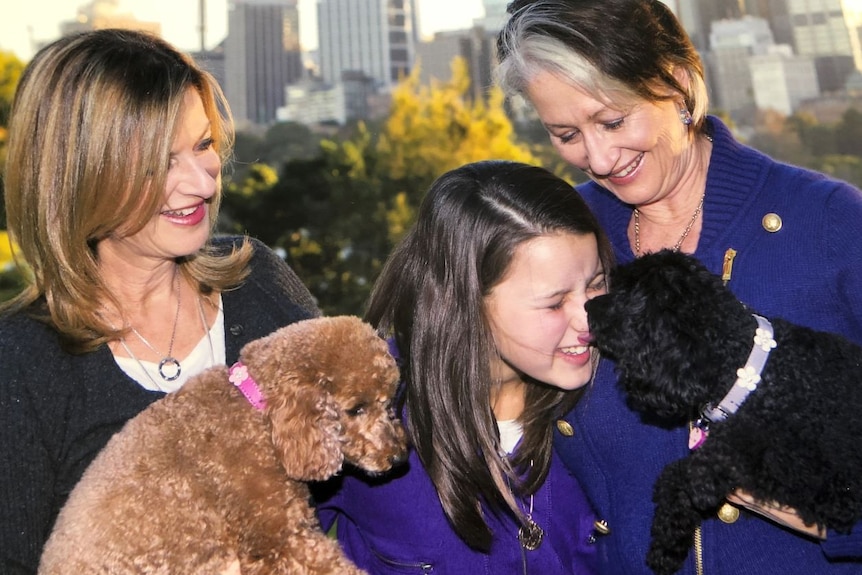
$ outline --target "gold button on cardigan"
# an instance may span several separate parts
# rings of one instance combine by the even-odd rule
[[[567,437],[572,437],[574,434],[574,430],[570,424],[566,421],[561,419],[556,421],[556,425],[558,429],[561,434]]]

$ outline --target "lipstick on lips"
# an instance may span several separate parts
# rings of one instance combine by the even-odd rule
[[[205,206],[205,202],[201,202],[195,206],[190,207],[177,210],[165,210],[160,214],[175,224],[193,226],[198,224],[206,217],[207,211]]]

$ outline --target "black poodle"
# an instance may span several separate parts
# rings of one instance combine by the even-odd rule
[[[739,487],[759,500],[776,502],[794,508],[805,523],[847,532],[862,516],[862,349],[839,336],[798,326],[778,318],[762,319],[735,298],[719,277],[711,273],[694,258],[668,249],[641,257],[611,273],[609,294],[594,298],[586,304],[592,337],[604,356],[614,359],[620,382],[632,407],[647,414],[646,418],[669,425],[691,423],[690,455],[665,467],[655,485],[653,499],[656,505],[647,564],[658,575],[669,575],[680,569],[693,544],[694,532],[703,519],[714,518],[728,495]]]

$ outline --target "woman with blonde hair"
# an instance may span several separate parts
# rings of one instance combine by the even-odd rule
[[[213,237],[220,199],[222,162],[230,155],[233,133],[229,109],[214,78],[169,44],[142,32],[102,30],[65,37],[42,49],[23,71],[11,112],[5,186],[8,227],[29,283],[17,297],[4,305],[0,314],[0,572],[33,573],[58,510],[90,461],[125,421],[208,366],[235,361],[242,345],[287,324],[319,314],[312,297],[288,266],[265,246],[247,237]]]

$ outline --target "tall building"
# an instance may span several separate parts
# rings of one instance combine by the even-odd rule
[[[794,47],[793,28],[787,0],[745,0],[744,7],[744,14],[765,19],[769,23],[776,44],[786,44]]]
[[[409,74],[413,66],[418,40],[417,16],[413,0],[318,0],[318,34],[320,69],[321,76],[326,83],[334,85],[340,82],[344,72],[361,73],[373,80],[376,87],[382,91],[388,91],[403,77]]]
[[[828,92],[843,90],[847,79],[855,68],[855,60],[862,57],[854,53],[854,44],[851,40],[851,34],[844,12],[841,0],[786,0],[793,33],[793,45],[797,54],[814,57],[821,91]]]
[[[850,39],[853,50],[857,71],[862,73],[862,3],[854,2],[851,5],[851,0],[844,0],[844,12],[850,35]]]
[[[695,46],[701,53],[709,50],[709,37],[712,22],[716,20],[740,18],[743,14],[743,6],[744,0],[662,0],[677,16],[690,36]]]
[[[342,125],[348,120],[345,87],[341,85],[334,87],[323,84],[319,79],[309,77],[287,87],[285,107],[281,108],[278,115],[280,121],[314,125],[324,123],[331,123]]]
[[[816,68],[811,57],[794,55],[787,44],[772,46],[766,53],[753,55],[750,59],[750,63],[753,93],[757,108],[761,110],[772,109],[784,115],[789,115],[795,112],[801,103],[819,96]]]
[[[787,10],[787,0],[663,0],[676,14],[691,37],[697,49],[703,53],[711,49],[709,41],[712,22],[718,20],[739,19],[745,16],[764,18],[769,24],[776,44],[788,43],[792,45],[793,41]]]
[[[797,53],[815,56],[825,54],[851,54],[851,49],[848,29],[843,10],[841,0],[787,0],[788,11],[791,19],[794,42],[794,47]]]
[[[490,32],[499,32],[508,19],[507,6],[510,0],[483,0],[483,4],[485,16],[474,20],[474,26],[479,26]]]
[[[466,30],[446,31],[437,32],[431,40],[421,42],[417,48],[417,57],[420,67],[420,78],[423,84],[430,84],[432,79],[443,82],[449,81],[451,77],[451,65],[454,58],[459,57],[465,59],[470,77],[469,96],[476,101],[484,99],[492,83],[492,71],[496,61],[496,44],[497,30],[488,30],[478,25]]]
[[[708,79],[713,107],[721,109],[728,113],[737,121],[750,121],[753,117],[755,109],[755,102],[750,67],[750,59],[752,55],[766,53],[774,43],[772,33],[766,20],[749,16],[738,19],[724,19],[712,21],[709,39],[710,50],[706,55]]]
[[[302,64],[299,36],[299,17],[296,0],[228,0],[228,33],[224,43],[225,71],[224,89],[238,126],[266,126],[276,121],[278,109],[284,106],[286,86],[299,80],[302,76]]]
[[[846,0],[664,0],[675,10],[700,51],[705,53],[714,49],[709,43],[708,32],[712,22],[722,19],[738,19],[747,16],[763,18],[768,22],[776,45],[787,44],[793,48],[795,55],[813,57],[818,73],[818,82],[821,92],[841,91],[847,79],[854,68],[862,69],[862,47],[850,8],[843,5]]]

